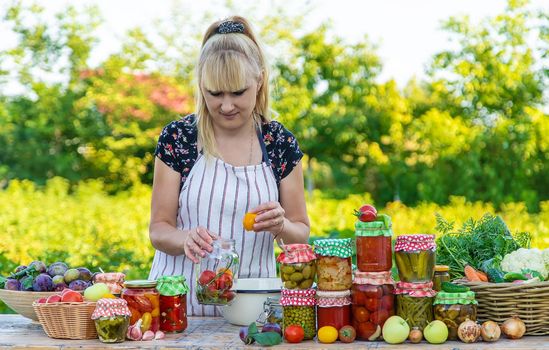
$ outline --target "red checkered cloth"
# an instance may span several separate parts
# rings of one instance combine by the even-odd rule
[[[367,272],[355,271],[354,276],[353,283],[363,285],[363,284],[374,285],[394,285],[395,283],[391,275],[391,271],[375,272]]]
[[[132,316],[127,304],[126,300],[118,298],[113,299],[109,298],[102,298],[97,301],[96,307],[93,313],[91,318],[95,320],[103,317],[126,316]]]
[[[316,259],[316,255],[313,251],[312,246],[307,244],[289,244],[281,246],[283,252],[277,257],[277,262],[282,263],[302,263],[309,262]]]
[[[423,234],[415,234],[413,235],[401,235],[397,237],[394,249],[396,251],[407,251],[430,250],[436,250],[435,235]]]
[[[420,283],[413,283],[405,282],[399,281],[401,282],[397,282],[397,285],[395,289],[395,294],[406,294],[412,297],[433,297],[438,293],[432,289],[433,282]]]
[[[282,289],[281,292],[280,304],[283,306],[312,306],[316,305],[316,297],[315,299],[316,290],[312,289],[298,290]]]
[[[343,291],[316,291],[317,305],[320,307],[339,307],[349,305],[351,304],[350,291],[346,290]]]

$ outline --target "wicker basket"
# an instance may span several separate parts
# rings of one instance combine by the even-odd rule
[[[501,323],[513,316],[517,316],[526,324],[526,335],[549,335],[549,281],[524,284],[502,283],[472,282],[466,282],[462,280],[458,280],[454,282],[467,286],[476,293],[476,299],[478,303],[477,316],[480,321],[490,320]]]
[[[70,339],[94,339],[98,337],[94,322],[91,317],[97,302],[59,302],[57,303],[33,303],[33,307],[46,334],[51,338]]]
[[[10,290],[0,289],[0,298],[5,304],[16,312],[25,317],[29,318],[33,320],[38,321],[38,317],[35,312],[32,305],[34,301],[40,298],[44,297],[48,297],[55,294],[58,294],[58,292],[45,292],[23,291],[14,291]]]

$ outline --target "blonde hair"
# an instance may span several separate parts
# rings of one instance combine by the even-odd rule
[[[197,103],[197,125],[199,138],[205,154],[218,155],[211,118],[202,91],[202,86],[211,91],[238,91],[244,88],[249,82],[251,76],[261,83],[256,99],[256,104],[252,113],[256,125],[260,126],[262,122],[270,122],[269,103],[269,88],[268,84],[269,76],[264,53],[251,29],[249,22],[241,16],[232,16],[226,19],[215,22],[208,28],[204,36],[198,62],[196,75],[198,82]],[[221,23],[231,21],[243,24],[243,33],[238,32],[219,34],[217,31]]]

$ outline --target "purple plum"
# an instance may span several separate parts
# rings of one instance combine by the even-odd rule
[[[69,287],[69,288],[75,291],[82,291],[86,289],[89,285],[89,282],[81,280],[77,280],[70,282]]]
[[[64,273],[68,270],[68,266],[63,262],[56,262],[52,264],[47,268],[47,273],[52,277],[56,276],[57,275],[64,275]]]
[[[19,291],[20,289],[20,281],[16,279],[8,278],[5,283],[4,289],[15,291]]]
[[[68,288],[68,287],[64,280],[64,276],[62,275],[57,275],[52,278],[53,288],[54,291],[61,291],[66,288]]]
[[[265,323],[262,328],[262,333],[265,332],[274,332],[279,333],[282,337],[282,330],[279,324],[275,323]]]
[[[33,290],[36,291],[42,292],[51,291],[53,290],[53,283],[52,279],[49,275],[45,273],[42,273],[36,277],[33,282]]]
[[[247,345],[249,345],[255,342],[255,340],[254,338],[249,336],[248,331],[248,327],[246,326],[240,328],[239,335],[240,339]]]
[[[23,291],[33,291],[33,281],[34,279],[32,275],[30,275],[23,277],[20,281],[20,290]]]
[[[89,269],[88,269],[84,267],[78,267],[77,269],[79,272],[79,279],[82,280],[87,281],[91,281],[92,277],[92,274]]]
[[[37,272],[38,271],[40,273],[45,273],[46,271],[46,265],[41,261],[34,261],[28,266],[34,266]]]

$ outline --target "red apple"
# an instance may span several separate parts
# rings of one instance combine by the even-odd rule
[[[61,299],[62,302],[83,302],[83,298],[81,294],[75,291],[69,290],[71,291],[65,292],[67,293],[62,294]]]
[[[47,298],[46,303],[53,303],[60,302],[61,300],[61,296],[59,295],[52,295]]]
[[[36,302],[39,303],[45,303],[47,302],[47,298],[45,297],[44,297],[37,299]]]

